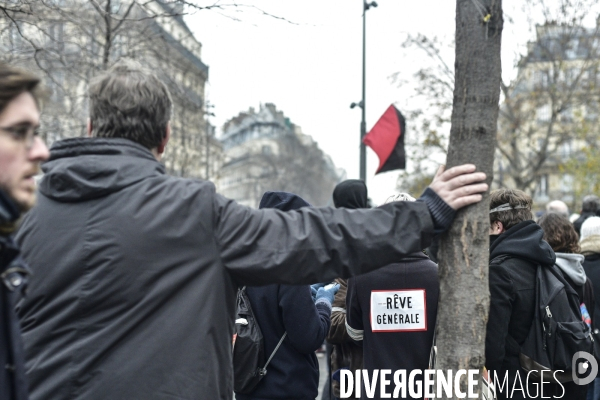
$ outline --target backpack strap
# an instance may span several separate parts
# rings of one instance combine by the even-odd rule
[[[287,336],[287,332],[284,332],[284,333],[277,345],[271,354],[269,358],[265,364],[264,367],[259,369],[259,375],[263,376],[267,373],[266,369],[270,362],[273,357],[278,350],[286,336]]]
[[[287,335],[287,332],[284,332],[283,336],[282,336],[277,345],[270,355],[268,359],[263,367],[258,369],[258,373],[261,377],[262,376],[266,375],[267,372],[266,369],[272,359],[280,347],[283,341]],[[247,286],[243,286],[240,290],[245,292],[246,287]]]

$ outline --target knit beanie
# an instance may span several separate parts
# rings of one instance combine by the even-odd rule
[[[600,235],[600,217],[594,216],[586,219],[581,226],[581,235],[580,240],[582,241],[586,238],[593,235]]]

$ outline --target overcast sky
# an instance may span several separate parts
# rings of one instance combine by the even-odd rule
[[[359,143],[361,114],[359,108],[350,109],[349,104],[361,100],[362,52],[362,0],[248,0],[242,4],[252,4],[267,12],[290,22],[267,16],[252,8],[240,7],[223,11],[202,11],[186,17],[188,24],[202,45],[202,59],[210,68],[206,99],[215,105],[212,121],[219,131],[224,122],[251,107],[258,108],[261,103],[271,102],[306,133],[312,136],[338,167],[346,170],[348,178],[358,178]],[[390,80],[390,74],[400,71],[404,79],[410,79],[413,72],[428,61],[401,48],[407,33],[420,33],[452,39],[455,28],[455,0],[377,0],[378,6],[367,11],[367,40],[366,119],[368,131],[390,104],[394,103],[401,109],[412,94],[406,89],[398,89]],[[379,162],[376,155],[367,147],[367,181],[370,197],[379,205],[395,191],[397,171],[373,176]],[[503,41],[503,69],[507,78],[511,72],[515,53],[521,50],[531,34],[523,24],[517,29],[512,25],[505,26]],[[519,0],[505,1],[505,12],[517,21],[520,13],[511,11]]]

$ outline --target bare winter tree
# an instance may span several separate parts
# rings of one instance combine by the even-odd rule
[[[599,27],[584,28],[590,15],[597,15],[598,5],[596,0],[561,0],[557,2],[525,0],[519,11],[529,16],[529,24],[537,35],[528,45],[525,53],[517,56],[516,77],[510,82],[501,82],[501,102],[495,172],[495,185],[519,188],[536,196],[536,201],[552,198],[572,198],[574,203],[597,186],[594,155],[598,141],[598,67],[600,63]],[[431,155],[438,161],[448,141],[447,128],[451,100],[450,89],[454,87],[451,59],[444,54],[447,43],[418,35],[409,37],[404,47],[416,48],[427,55],[431,65],[415,73],[417,104],[426,103],[427,107],[416,107],[407,113],[414,118],[410,138],[413,142],[413,162],[417,167],[400,177],[399,184],[403,189],[422,186],[432,172]],[[545,22],[537,26],[534,17]],[[396,80],[406,85],[399,74]]]
[[[0,0],[0,37],[2,45],[1,60],[36,70],[44,76],[51,93],[43,119],[43,136],[49,143],[62,138],[85,135],[87,111],[87,84],[91,78],[121,58],[135,59],[156,73],[169,86],[175,106],[172,118],[172,136],[163,161],[171,173],[182,176],[205,177],[207,159],[204,150],[207,146],[218,152],[220,147],[204,117],[204,86],[208,76],[208,67],[202,63],[200,56],[200,43],[196,41],[182,18],[184,13],[184,3],[160,0],[63,0],[59,1],[41,0]]]
[[[502,84],[503,101],[500,111],[500,127],[498,139],[498,150],[500,157],[498,184],[516,187],[534,194],[540,202],[554,197],[573,201],[588,193],[576,193],[576,187],[566,173],[574,173],[578,166],[587,161],[587,157],[574,157],[576,150],[596,145],[600,131],[597,127],[598,111],[598,92],[597,79],[600,61],[600,31],[598,25],[592,28],[584,28],[584,21],[593,10],[597,1],[561,0],[558,8],[552,8],[541,1],[532,1],[526,4],[541,11],[546,23],[536,27],[536,40],[529,43],[526,55],[519,61],[517,78],[509,84]],[[558,180],[557,174],[564,175]]]
[[[490,184],[493,173],[493,160],[495,148],[501,76],[501,61],[500,56],[503,16],[501,0],[457,0],[456,17],[456,61],[454,97],[451,120],[451,129],[446,168],[465,163],[474,163],[479,171],[486,172]],[[482,374],[485,361],[485,338],[489,301],[488,276],[488,253],[489,207],[484,195],[483,201],[459,211],[450,230],[442,238],[439,255],[440,293],[437,334],[438,355],[436,368],[443,370],[479,369]],[[462,392],[467,392],[467,379],[465,375],[461,379]],[[444,393],[444,398],[457,398],[455,393],[449,397]]]
[[[402,191],[414,194],[422,193],[431,181],[435,173],[435,165],[443,160],[447,155],[448,135],[452,106],[452,99],[454,87],[454,70],[450,52],[454,47],[454,42],[448,43],[437,38],[429,38],[421,34],[408,35],[402,47],[413,53],[415,49],[425,57],[427,67],[422,68],[415,72],[410,84],[401,73],[396,73],[391,76],[392,81],[405,89],[410,89],[413,93],[408,102],[407,108],[400,107],[406,115],[409,126],[405,141],[407,152],[410,156],[408,162],[408,168],[400,173],[398,180],[398,187]],[[423,103],[428,106],[422,108]]]

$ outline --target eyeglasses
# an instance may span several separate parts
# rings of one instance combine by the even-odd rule
[[[7,127],[0,127],[0,131],[8,133],[13,139],[17,141],[25,144],[26,149],[30,150],[34,143],[35,137],[39,135],[39,126],[23,125]]]

